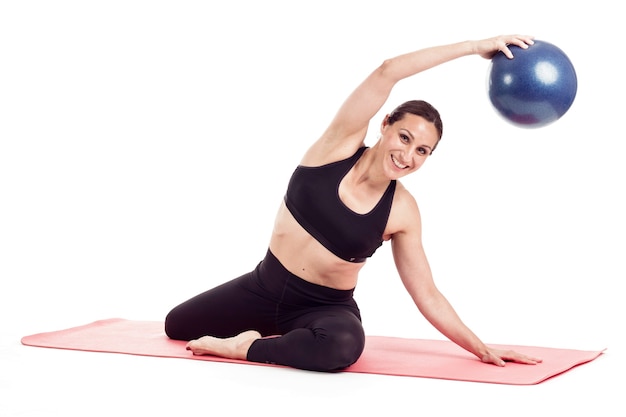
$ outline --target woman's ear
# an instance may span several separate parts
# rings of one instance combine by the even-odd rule
[[[389,125],[389,114],[387,114],[384,118],[381,124],[381,133],[383,129]]]

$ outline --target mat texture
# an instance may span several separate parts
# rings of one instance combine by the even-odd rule
[[[515,385],[531,385],[539,383],[597,358],[603,351],[588,351],[512,345],[489,345],[495,347],[516,350],[532,356],[543,358],[543,363],[536,365],[525,365],[510,363],[503,367],[485,364],[450,341],[412,339],[377,336],[367,336],[365,350],[360,359],[343,372],[363,373],[430,378]],[[207,356],[195,356],[185,349],[185,342],[171,340],[164,333],[162,321],[138,321],[115,318],[93,322],[83,326],[22,337],[21,343],[28,346],[161,357],[166,357],[267,366],[278,366]]]

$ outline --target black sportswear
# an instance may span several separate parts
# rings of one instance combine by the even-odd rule
[[[332,253],[348,262],[363,262],[369,257],[382,245],[384,232],[390,212],[396,185],[396,180],[391,181],[382,197],[373,209],[365,214],[356,213],[347,207],[339,198],[339,186],[341,181],[363,154],[367,147],[361,147],[354,155],[346,159],[316,167],[298,166],[291,177],[285,197],[286,206],[301,226]]]

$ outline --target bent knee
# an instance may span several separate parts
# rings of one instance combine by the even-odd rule
[[[323,371],[336,371],[347,368],[358,360],[364,350],[365,342],[365,336],[361,333],[343,332],[332,335],[327,335],[324,345],[326,346],[321,353],[318,364],[319,369]]]
[[[164,330],[166,335],[170,338],[176,340],[191,340],[186,333],[187,333],[182,325],[181,320],[177,316],[175,309],[169,312],[165,318],[164,325]]]

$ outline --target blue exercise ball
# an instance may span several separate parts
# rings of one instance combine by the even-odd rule
[[[553,44],[543,41],[535,40],[534,44],[525,49],[513,45],[509,47],[515,58],[509,59],[501,52],[497,53],[491,60],[488,74],[488,93],[492,104],[500,115],[509,122],[518,127],[531,128],[543,127],[556,121],[568,111],[575,98],[577,90],[577,76],[573,65],[565,53]]]

